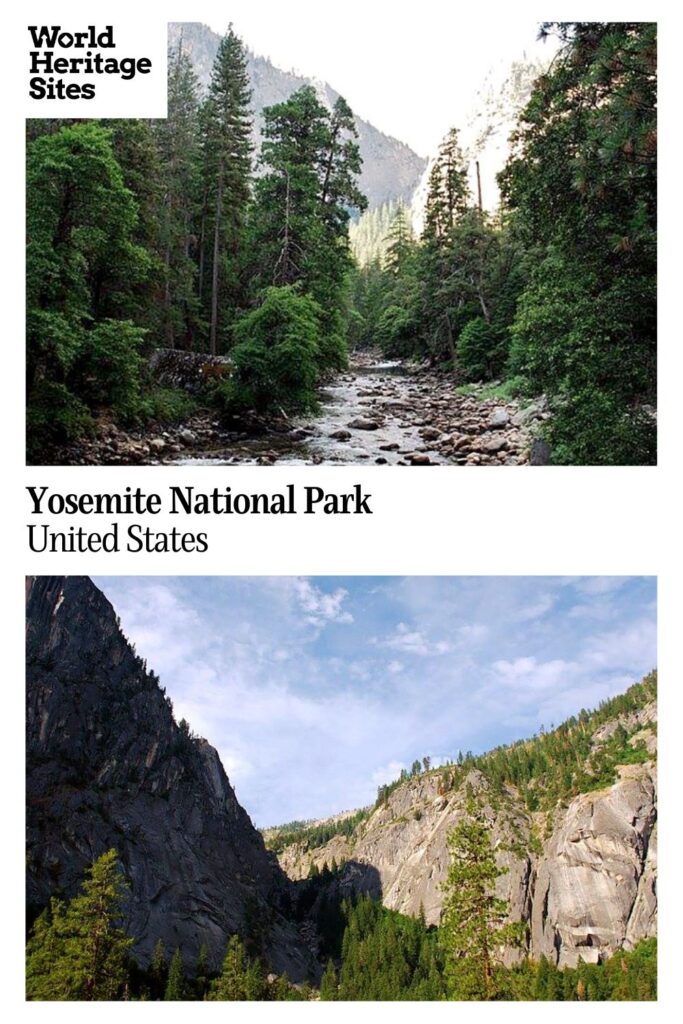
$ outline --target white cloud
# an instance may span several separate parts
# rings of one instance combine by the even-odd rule
[[[418,656],[441,655],[449,653],[452,649],[452,644],[447,640],[430,641],[422,631],[410,628],[405,622],[399,622],[393,634],[379,642],[381,646],[389,647],[404,653]]]
[[[532,621],[541,618],[551,611],[556,602],[556,597],[551,594],[547,593],[542,595],[535,601],[519,610],[516,617],[520,621]]]
[[[315,585],[308,578],[293,578],[286,581],[291,584],[306,621],[311,625],[319,627],[329,623],[348,624],[353,623],[353,615],[342,607],[348,596],[348,591],[342,588],[338,588],[332,592],[326,592]]]
[[[477,623],[472,624],[468,624],[458,627],[457,632],[459,638],[465,643],[477,643],[484,639],[489,633],[489,628],[483,624]]]
[[[534,657],[519,657],[513,661],[499,660],[492,665],[499,684],[514,688],[516,694],[520,697],[524,694],[534,694],[566,684],[575,674],[578,667],[576,662],[569,662],[562,659],[556,659],[540,662]]]

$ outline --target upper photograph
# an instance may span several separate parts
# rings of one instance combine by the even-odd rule
[[[236,8],[234,25],[168,25],[168,117],[160,120],[27,120],[27,463],[35,465],[342,465],[447,466],[654,465],[657,459],[656,362],[656,24],[519,21],[447,33],[408,21],[390,25],[369,14],[367,25],[302,25],[293,17],[287,32],[276,32]]]

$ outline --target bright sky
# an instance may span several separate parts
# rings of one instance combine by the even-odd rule
[[[247,46],[270,59],[279,67],[325,80],[344,95],[356,113],[383,131],[408,143],[424,157],[434,153],[446,132],[470,110],[473,97],[489,70],[503,61],[506,65],[520,56],[548,52],[536,39],[539,22],[513,5],[508,12],[490,11],[485,18],[477,6],[466,12],[462,5],[447,4],[440,0],[423,0],[409,4],[372,2],[368,0],[347,0],[342,4],[324,4],[317,0],[290,0],[286,3],[263,0],[236,0],[220,5],[198,0],[189,17],[185,11],[181,20],[203,21],[219,34],[224,34],[230,21]]]
[[[161,680],[174,703],[176,718],[184,717],[217,748],[241,802],[259,826],[327,815],[373,802],[378,784],[388,782],[415,759],[428,755],[437,763],[469,749],[476,752],[532,734],[625,689],[656,665],[656,595],[654,578],[448,577],[333,578],[251,577],[95,577],[120,616],[123,630]]]

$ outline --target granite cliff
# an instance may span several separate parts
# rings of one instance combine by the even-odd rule
[[[474,795],[490,822],[499,865],[504,871],[498,881],[498,894],[509,902],[511,920],[527,923],[527,950],[535,959],[543,955],[560,966],[575,966],[579,959],[593,963],[656,933],[656,844],[655,701],[648,701],[638,711],[619,716],[594,731],[590,746],[595,757],[618,729],[625,730],[628,748],[639,751],[637,762],[617,765],[612,783],[559,801],[551,809],[531,811],[515,785],[495,785],[487,776],[487,766],[453,774],[452,769],[435,769],[406,780],[369,811],[350,836],[338,834],[319,847],[303,836],[279,850],[279,862],[292,880],[308,877],[312,866],[343,865],[338,883],[344,892],[372,890],[390,908],[415,917],[423,909],[428,924],[439,923],[448,863],[447,836],[465,812],[468,798]],[[271,843],[278,830],[270,830],[267,839]],[[520,955],[510,950],[508,961]]]
[[[382,132],[369,122],[356,117],[359,144],[363,165],[359,183],[362,192],[367,196],[370,209],[392,200],[409,200],[419,183],[427,162],[404,143]],[[254,143],[257,156],[260,146],[263,108],[283,102],[294,92],[306,85],[314,85],[322,103],[331,108],[340,94],[328,83],[306,78],[295,72],[278,69],[265,57],[247,51],[249,77],[252,90],[252,104],[254,112]],[[202,90],[207,88],[220,37],[207,26],[200,23],[170,23],[168,29],[169,48],[177,48],[182,38],[182,46],[190,56]]]
[[[147,963],[158,938],[170,949],[180,946],[189,965],[205,942],[216,967],[220,963],[230,933],[247,933],[255,920],[262,933],[264,951],[274,970],[296,980],[310,975],[310,957],[296,929],[279,910],[290,886],[236,797],[215,749],[174,719],[171,701],[123,636],[111,604],[86,577],[37,577],[27,580],[27,897],[29,920],[54,896],[72,897],[79,888],[85,868],[106,850],[116,847],[132,890],[126,922],[139,962]]]

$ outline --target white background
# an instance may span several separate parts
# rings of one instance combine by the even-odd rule
[[[6,707],[0,778],[3,789],[2,877],[5,898],[2,930],[3,1000],[23,1016],[82,1017],[91,1010],[79,1004],[32,1005],[23,1003],[24,807],[23,736],[23,578],[26,573],[213,574],[643,574],[659,576],[660,640],[660,779],[662,794],[660,898],[660,1002],[653,1007],[585,1003],[581,1016],[626,1019],[668,1015],[675,1007],[682,961],[679,940],[681,913],[679,860],[683,849],[680,824],[681,664],[683,596],[680,544],[681,418],[680,262],[681,216],[680,70],[681,19],[656,3],[517,3],[514,9],[527,18],[579,20],[660,20],[661,143],[660,344],[660,467],[600,468],[433,467],[428,469],[373,467],[25,468],[23,443],[24,315],[24,129],[28,23],[133,23],[141,39],[164,33],[167,21],[230,18],[230,4],[178,1],[154,7],[139,4],[45,3],[12,10],[3,54],[3,271],[2,450],[4,685]],[[163,493],[169,483],[208,489],[230,485],[234,491],[278,491],[291,482],[339,491],[358,483],[373,494],[374,516],[209,517],[150,517],[149,526],[210,530],[210,550],[206,555],[29,555],[26,541],[30,504],[24,489],[29,483],[74,492],[117,491],[129,485]],[[293,20],[326,19],[333,34],[340,20],[363,32],[363,10],[383,8],[388,23],[399,17],[434,21],[434,32],[486,32],[487,22],[510,7],[494,3],[460,6],[429,0],[407,3],[318,3],[289,0]],[[221,1019],[347,1015],[348,1007],[294,1003],[193,1007],[192,1014],[220,1014]],[[444,1022],[463,1012],[470,1018],[546,1019],[549,1010],[541,1004],[467,1005],[433,1004],[423,1010]],[[186,1006],[153,1004],[137,1009],[99,1005],[96,1013],[104,1019],[128,1012],[171,1017],[186,1013]],[[414,1019],[419,1007],[358,1004],[350,1012],[366,1021],[388,1012],[397,1020]],[[577,1015],[576,1005],[559,1004],[551,1010],[561,1018]],[[253,0],[267,18],[275,3]],[[61,518],[61,527],[81,524],[75,517]],[[135,83],[124,83],[129,96]]]

